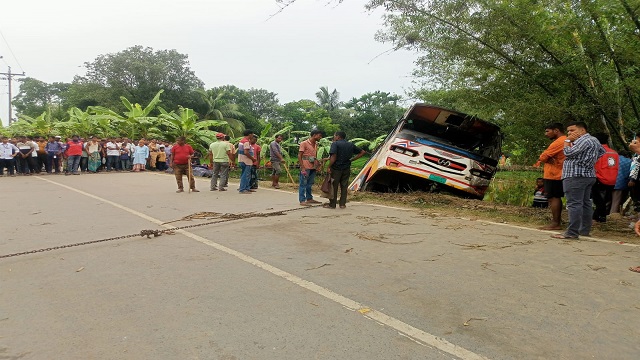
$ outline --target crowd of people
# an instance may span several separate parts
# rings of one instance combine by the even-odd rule
[[[594,222],[606,222],[608,216],[620,216],[622,205],[629,196],[637,203],[640,199],[640,136],[633,139],[629,147],[633,154],[622,151],[619,153],[608,146],[609,136],[603,133],[592,135],[588,133],[587,125],[582,122],[570,122],[566,128],[560,123],[553,123],[546,126],[544,135],[552,141],[548,148],[541,154],[538,161],[534,166],[545,165],[542,182],[538,181],[534,197],[534,206],[542,206],[545,196],[552,215],[551,223],[541,229],[548,230],[561,230],[562,197],[565,197],[569,220],[567,228],[562,233],[551,236],[560,239],[577,239],[581,236],[589,236]],[[635,232],[640,236],[640,221],[636,221]],[[630,268],[631,271],[640,272],[640,266]]]
[[[87,140],[75,135],[64,140],[59,136],[42,137],[18,136],[12,139],[2,137],[0,147],[0,177],[7,170],[9,176],[41,174],[55,174],[76,175],[87,173],[130,171],[137,172],[148,170],[173,172],[176,178],[177,192],[184,192],[183,176],[187,175],[190,191],[199,192],[195,185],[193,165],[199,166],[201,157],[186,141],[185,137],[179,137],[175,143],[152,139],[140,139],[136,143],[127,138],[113,137],[101,139],[91,135]],[[346,207],[347,187],[352,160],[362,157],[365,152],[346,140],[346,133],[335,132],[328,159],[318,159],[318,142],[324,135],[320,130],[313,130],[308,139],[300,143],[298,160],[300,168],[299,183],[299,202],[303,207],[321,203],[313,198],[312,190],[316,173],[325,163],[329,163],[328,171],[332,179],[333,195],[325,206],[331,208]],[[261,146],[257,143],[258,137],[252,130],[246,130],[238,144],[232,144],[228,135],[217,133],[215,142],[210,145],[207,155],[211,178],[210,191],[227,191],[229,172],[237,162],[241,170],[239,194],[251,194],[258,189],[258,173],[263,155]],[[280,189],[279,181],[285,159],[281,145],[284,136],[278,135],[269,145],[267,158],[271,173],[271,187]]]
[[[87,140],[75,135],[62,141],[61,136],[50,136],[47,140],[43,137],[18,136],[12,139],[2,137],[0,147],[0,176],[4,176],[5,168],[9,176],[21,175],[26,176],[45,173],[52,174],[78,175],[82,172],[89,173],[120,171],[132,171],[155,170],[162,171],[168,169],[168,160],[171,156],[172,144],[164,141],[142,139],[134,143],[128,138],[116,138],[112,137],[102,139],[92,136]]]

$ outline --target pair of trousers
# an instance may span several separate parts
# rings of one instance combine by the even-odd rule
[[[226,186],[228,182],[229,168],[229,162],[214,162],[212,172],[211,184],[210,189],[214,189],[218,187],[218,179],[220,180],[219,187],[222,188]]]
[[[45,153],[38,153],[37,156],[37,165],[38,167],[36,172],[39,173],[40,173],[43,167],[46,169],[47,161],[47,154]]]
[[[592,202],[590,197],[592,188],[596,181],[596,178],[580,177],[571,177],[563,179],[563,188],[567,203],[567,207],[569,218],[569,225],[564,235],[570,237],[577,237],[580,235],[588,235],[591,231],[593,211]]]
[[[24,174],[28,174],[33,170],[35,173],[35,165],[34,158],[30,155],[25,158],[20,154],[19,153],[16,157],[18,160],[18,167],[20,171],[20,173]]]
[[[55,173],[59,173],[60,156],[55,154],[49,153],[47,155],[47,162],[46,169],[47,173],[52,173],[50,172],[55,171]]]
[[[5,166],[8,170],[9,175],[14,175],[14,173],[15,159],[13,158],[11,159],[0,159],[0,175],[1,177],[4,173]]]
[[[131,167],[131,159],[125,159],[127,160],[121,159],[120,160],[120,169],[125,171],[130,169]]]
[[[313,200],[312,189],[315,179],[316,169],[306,170],[306,174],[305,176],[301,170],[299,177],[299,202],[304,202],[309,200]]]
[[[189,183],[190,189],[195,189],[195,180],[192,173],[189,177],[189,164],[173,164],[173,168],[177,184],[179,190],[183,190],[183,181],[182,179],[183,175],[187,175]]]
[[[107,171],[111,171],[112,169],[116,170],[118,169],[119,161],[119,156],[115,155],[117,156],[108,155],[110,156],[107,156],[106,164],[107,166]]]
[[[246,165],[245,163],[241,162],[240,161],[241,173],[239,192],[245,191],[249,191],[251,189],[250,185],[251,169],[252,165]]]
[[[79,155],[68,156],[68,163],[67,170],[70,172],[74,173],[74,174],[79,172],[79,168],[81,156]]]
[[[347,194],[347,190],[348,182],[350,174],[350,169],[343,170],[339,170],[331,169],[331,177],[333,180],[333,198],[329,199],[329,204],[331,207],[335,207],[337,202],[338,194],[338,185],[340,188],[340,193],[339,206],[346,206]]]
[[[597,180],[593,186],[592,191],[592,197],[595,208],[593,215],[593,220],[600,222],[606,222],[606,217],[609,213],[611,208],[612,196],[614,185],[606,185]]]
[[[80,164],[80,168],[82,172],[88,172],[88,157],[81,157]]]
[[[251,166],[250,181],[250,188],[253,189],[257,189],[258,187],[258,179],[257,166],[253,165]]]

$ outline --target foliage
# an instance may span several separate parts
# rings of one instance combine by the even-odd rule
[[[175,50],[154,50],[148,47],[134,46],[114,54],[99,55],[94,61],[85,63],[87,70],[85,76],[75,78],[74,83],[98,85],[110,93],[113,100],[123,95],[134,103],[149,103],[158,91],[164,90],[165,94],[163,102],[169,108],[175,108],[179,105],[184,106],[194,106],[196,99],[193,95],[193,90],[203,88],[203,83],[189,67],[188,56],[180,53]]]
[[[216,132],[209,128],[218,127],[226,124],[224,121],[214,120],[199,120],[197,115],[194,110],[187,108],[180,107],[177,111],[168,112],[160,107],[159,109],[161,113],[158,118],[160,121],[160,126],[165,137],[170,141],[175,141],[179,136],[184,136],[189,144],[191,144],[195,149],[203,154],[206,153],[208,145],[215,141]]]
[[[64,111],[62,106],[63,96],[68,90],[71,84],[56,82],[49,84],[31,77],[20,80],[20,91],[14,98],[12,102],[19,114],[31,117],[36,117],[44,112],[50,113],[55,112],[53,116],[57,118],[62,118]]]
[[[351,114],[343,120],[339,122],[341,129],[348,134],[356,134],[360,137],[369,139],[388,134],[388,132],[402,116],[406,109],[399,105],[401,98],[399,95],[391,94],[387,92],[375,91],[363,95],[359,98],[353,98],[344,104],[345,108],[350,110]]]
[[[451,105],[458,110],[496,121],[509,135],[507,141],[514,149],[541,150],[546,144],[541,135],[543,124],[552,121],[583,120],[594,130],[610,132],[618,147],[626,143],[630,130],[638,126],[640,93],[640,71],[638,53],[640,46],[637,6],[622,0],[613,2],[601,0],[567,2],[558,0],[538,2],[519,0],[514,1],[488,0],[477,1],[447,0],[435,2],[426,0],[370,0],[369,9],[380,8],[385,9],[385,30],[377,35],[379,40],[393,43],[395,47],[414,50],[421,54],[414,74],[425,82],[425,87],[417,96],[437,105]]]
[[[245,126],[242,121],[238,120],[244,116],[239,110],[239,106],[237,104],[228,102],[224,98],[226,92],[223,90],[212,89],[208,90],[196,90],[201,97],[204,104],[204,119],[213,120],[220,120],[226,123],[219,129],[232,137],[242,133],[245,129]]]
[[[342,105],[339,99],[340,96],[338,91],[335,89],[330,92],[328,87],[324,86],[319,88],[321,89],[315,94],[316,96],[318,105],[324,109],[330,112],[336,110]]]
[[[109,121],[119,129],[119,135],[125,136],[131,139],[163,137],[160,130],[156,126],[159,118],[150,115],[156,108],[161,101],[160,96],[165,90],[159,90],[151,101],[144,108],[138,103],[133,104],[124,96],[119,97],[125,109],[122,116],[115,111],[102,107],[90,107],[90,111],[96,115],[98,119]]]

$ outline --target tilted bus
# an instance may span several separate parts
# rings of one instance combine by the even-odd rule
[[[350,190],[357,191],[395,192],[402,191],[431,191],[442,188],[470,197],[482,199],[495,173],[501,152],[502,134],[498,126],[473,116],[440,107],[424,104],[415,104],[408,110],[391,131],[350,185]]]

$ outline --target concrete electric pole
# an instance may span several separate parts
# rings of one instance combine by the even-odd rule
[[[21,74],[16,74],[11,72],[11,68],[12,67],[8,66],[8,72],[6,73],[0,73],[0,75],[4,75],[3,79],[8,81],[8,106],[9,104],[8,112],[9,116],[8,121],[8,126],[9,124],[10,126],[13,121],[12,108],[12,81],[13,77],[20,76],[25,76],[24,72]]]

